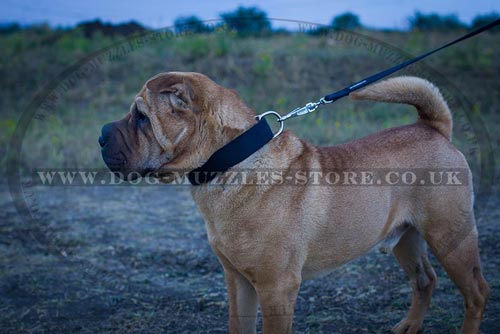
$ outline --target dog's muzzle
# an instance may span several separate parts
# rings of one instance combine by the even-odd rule
[[[119,138],[120,134],[115,123],[109,123],[104,125],[101,131],[98,141],[101,148],[101,153],[104,161],[110,170],[114,172],[120,172],[124,170],[126,165],[127,161],[125,154],[121,150],[121,145],[122,138]]]

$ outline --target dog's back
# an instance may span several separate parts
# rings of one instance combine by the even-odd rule
[[[471,173],[464,155],[451,144],[452,130],[452,116],[447,104],[436,87],[424,79],[406,76],[393,78],[370,86],[352,94],[353,98],[414,105],[418,112],[419,118],[415,124],[391,128],[341,145],[317,148],[319,162],[323,170],[347,171],[355,174],[361,171],[368,171],[376,175],[372,181],[375,188],[380,185],[390,185],[386,192],[391,195],[386,198],[395,208],[404,207],[404,213],[394,215],[390,225],[401,215],[401,223],[412,220],[415,224],[420,220],[426,220],[428,215],[447,211],[447,207],[451,205],[472,211],[473,202]],[[354,200],[362,190],[349,186],[343,193],[351,193]],[[398,205],[392,203],[394,198],[398,199]],[[413,217],[417,211],[421,217]],[[372,202],[382,200],[382,196]],[[370,190],[377,193],[379,190]]]
[[[342,203],[335,208],[336,213],[349,211],[349,224],[337,224],[335,231],[343,236],[338,243],[344,246],[351,243],[342,244],[342,239],[356,240],[356,236],[367,232],[377,234],[376,224],[380,227],[385,223],[381,236],[391,236],[392,231],[398,232],[393,252],[412,282],[414,298],[408,316],[392,329],[397,333],[415,333],[421,329],[423,318],[436,282],[436,276],[426,256],[426,243],[433,252],[463,295],[466,307],[462,333],[478,333],[482,314],[489,294],[489,288],[482,275],[478,252],[478,240],[473,208],[472,178],[466,159],[451,143],[452,131],[452,115],[445,101],[437,88],[426,80],[413,77],[397,77],[370,86],[350,95],[355,99],[360,99],[409,104],[417,108],[419,119],[416,124],[389,129],[342,145],[317,149],[323,169],[386,168],[388,173],[401,169],[422,169],[428,173],[457,176],[459,172],[466,177],[452,179],[452,183],[434,185],[421,183],[406,187],[403,181],[390,187],[367,187],[363,189],[356,187],[337,187],[335,201]],[[347,205],[351,210],[342,210]],[[354,252],[346,246],[348,253]],[[343,226],[346,233],[340,231]]]
[[[359,92],[355,92],[350,95],[353,99],[408,104],[416,107],[419,117],[415,124],[387,129],[365,137],[332,147],[325,147],[317,148],[322,166],[327,169],[346,168],[455,168],[465,169],[468,173],[469,167],[462,153],[455,148],[451,142],[453,121],[451,113],[446,102],[437,88],[429,82],[420,78],[404,76],[390,79],[371,85]]]

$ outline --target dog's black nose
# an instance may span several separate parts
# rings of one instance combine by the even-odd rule
[[[107,124],[106,124],[102,127],[101,134],[99,137],[98,141],[100,146],[103,147],[104,147],[109,139],[110,135],[111,137],[113,127],[114,127],[113,123],[109,123]]]
[[[98,139],[99,145],[102,147],[100,148],[104,147],[105,143],[105,141],[102,135],[101,136],[100,135]]]

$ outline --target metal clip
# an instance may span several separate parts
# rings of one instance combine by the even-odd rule
[[[280,122],[282,122],[290,118],[291,118],[304,115],[312,112],[316,110],[320,104],[323,104],[320,102],[310,102],[305,105],[305,106],[298,108],[297,108],[285,115],[281,117]]]
[[[329,104],[335,102],[335,100],[325,100],[325,98],[323,97],[319,100],[319,104]]]
[[[312,112],[316,110],[319,105],[334,102],[332,101],[325,101],[323,97],[317,102],[309,102],[304,106],[293,110],[287,114],[283,116],[279,115],[276,111],[268,111],[262,114],[255,116],[258,121],[263,117],[270,115],[274,115],[280,123],[280,128],[274,136],[273,138],[277,137],[283,131],[284,127],[284,121],[291,118],[304,115]]]

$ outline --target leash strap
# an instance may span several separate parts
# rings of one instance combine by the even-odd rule
[[[226,171],[230,168],[246,159],[260,149],[272,139],[274,135],[265,118],[261,118],[256,124],[217,151],[200,167],[188,173],[188,179],[192,185],[199,185],[210,181],[215,178],[218,174]]]
[[[316,102],[308,102],[305,106],[297,108],[287,114],[280,117],[277,121],[282,122],[290,118],[304,115],[314,111],[321,105],[332,103],[343,97],[347,96],[352,92],[362,88],[394,73],[439,51],[460,42],[470,38],[494,27],[500,24],[500,18],[465,35],[450,42],[440,47],[385,70],[368,77],[336,92],[326,95]]]
[[[500,24],[500,18],[490,23],[461,37],[454,40],[440,47],[402,63],[368,77],[360,81],[353,84],[348,87],[325,96],[321,99],[326,103],[332,103],[339,99],[348,95],[354,91],[362,88],[408,66],[425,58],[441,50],[479,34]]]
[[[352,92],[362,88],[427,57],[441,50],[479,34],[500,24],[500,18],[490,23],[442,46],[419,56],[368,77],[345,88],[325,96],[317,102],[309,102],[304,106],[296,109],[283,116],[274,111],[269,111],[257,116],[258,122],[256,124],[213,154],[202,166],[188,173],[188,179],[192,185],[199,185],[210,181],[215,178],[218,174],[226,171],[230,168],[246,159],[265,145],[272,139],[280,134],[283,130],[284,121],[290,118],[307,114],[314,111],[322,104],[327,104],[332,103],[341,98],[347,96]],[[274,135],[272,131],[264,117],[271,114],[274,115],[281,124],[279,131]]]

